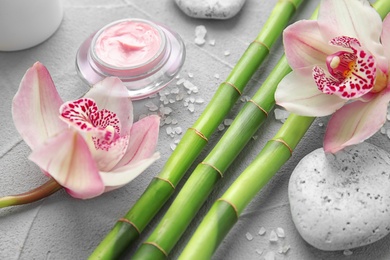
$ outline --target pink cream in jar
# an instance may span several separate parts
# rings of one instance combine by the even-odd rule
[[[159,91],[167,85],[179,72],[184,62],[185,56],[185,50],[183,42],[179,35],[162,25],[145,20],[139,19],[127,19],[117,21],[107,25],[91,36],[82,44],[77,54],[76,65],[78,73],[89,85],[93,85],[105,77],[112,76],[120,78],[127,87],[131,98],[135,100],[144,98]]]

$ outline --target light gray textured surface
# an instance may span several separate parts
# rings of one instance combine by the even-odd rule
[[[182,13],[172,0],[159,1],[155,0],[136,1],[132,0],[64,0],[64,19],[58,31],[46,42],[30,50],[0,54],[0,111],[1,115],[0,128],[2,139],[0,146],[0,196],[24,192],[45,182],[46,178],[34,164],[27,160],[29,149],[20,138],[13,125],[11,114],[11,101],[26,70],[36,61],[40,61],[48,68],[63,99],[68,100],[81,96],[88,88],[77,76],[74,63],[77,49],[87,36],[109,22],[128,17],[152,19],[165,24],[179,33],[186,43],[187,58],[181,75],[199,87],[199,93],[191,96],[204,98],[206,103],[195,106],[195,112],[191,113],[179,101],[169,106],[173,109],[171,116],[177,119],[183,131],[192,125],[204,108],[219,84],[224,80],[249,43],[255,38],[277,0],[248,0],[239,14],[233,18],[225,21],[192,19]],[[153,177],[157,175],[171,153],[170,144],[175,140],[166,134],[166,126],[162,126],[158,148],[162,155],[161,159],[131,183],[120,189],[91,200],[76,200],[61,191],[46,199],[29,205],[0,209],[0,259],[86,259],[96,246],[113,226],[116,220],[123,216],[139,197]],[[308,260],[319,259],[390,259],[390,237],[385,238],[374,244],[354,250],[352,256],[347,257],[341,252],[323,252],[315,249],[303,241],[293,226],[288,205],[287,186],[292,169],[305,154],[320,147],[325,127],[319,127],[318,122],[327,122],[324,118],[314,123],[290,160],[254,200],[215,253],[214,259],[261,259],[270,250],[277,251],[284,242],[292,247],[286,255],[276,253],[276,259]],[[272,117],[259,129],[257,140],[252,140],[226,173],[226,177],[220,182],[172,253],[172,258],[176,258],[204,214],[213,203],[245,168],[260,150],[268,139],[274,135],[281,124]],[[252,95],[264,80],[282,54],[281,41],[278,41],[267,60],[246,89],[244,95]],[[194,44],[194,29],[199,24],[205,25],[208,31],[207,40],[216,39],[215,47],[208,44],[200,47]],[[271,245],[268,239],[270,230],[283,227],[287,238]],[[310,0],[301,9],[295,20],[309,17],[319,2]],[[368,141],[390,152],[390,145],[387,137],[378,133]],[[159,105],[158,98],[135,102],[135,117],[148,112],[145,103],[151,101]],[[144,232],[138,243],[145,239],[162,216],[160,213]],[[222,133],[217,131],[199,160],[212,148]],[[234,118],[243,103],[239,102],[227,117]],[[262,225],[268,230],[264,237],[256,234]],[[125,258],[129,258],[138,245],[129,248]],[[255,238],[250,241],[246,238],[247,231]],[[255,250],[264,250],[260,256]],[[229,51],[231,55],[225,56],[224,51]],[[193,72],[193,79],[186,75]],[[213,77],[218,72],[220,79]]]

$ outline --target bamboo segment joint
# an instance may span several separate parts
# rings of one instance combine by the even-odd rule
[[[157,176],[153,177],[160,180],[161,180],[168,183],[175,191],[175,186],[170,180]]]
[[[236,206],[231,202],[225,199],[221,198],[220,198],[216,201],[222,201],[228,204],[232,207],[235,212],[237,220],[238,220],[239,216],[238,210]]]
[[[298,8],[296,4],[291,0],[279,0],[280,3],[284,2],[288,2],[292,4],[295,9],[294,11],[297,11]]]
[[[223,177],[223,175],[222,170],[221,172],[218,168],[211,164],[206,162],[201,162],[200,164],[206,165],[212,168],[216,171],[218,172],[221,177],[222,179]]]
[[[151,245],[153,246],[160,250],[167,258],[168,256],[168,255],[163,248],[156,243],[154,242],[147,242],[147,241],[142,244],[145,244]]]
[[[268,47],[265,43],[261,41],[256,39],[257,40],[255,40],[251,43],[256,43],[260,45],[265,47],[267,50],[269,54],[270,51],[270,47]]]
[[[237,91],[240,96],[242,95],[242,94],[239,88],[237,87],[232,83],[226,81],[224,82],[223,83],[232,87]]]
[[[254,101],[255,100],[249,99],[251,100],[247,101],[252,103],[266,115],[267,118],[268,116],[268,112]]]
[[[289,146],[287,142],[282,139],[278,139],[280,138],[276,139],[271,139],[271,141],[273,141],[281,143],[286,147],[287,147],[290,152],[291,156],[293,152],[293,149]]]
[[[199,136],[207,142],[208,142],[208,139],[203,133],[196,129],[192,127],[188,129],[192,130]]]
[[[134,229],[138,232],[139,236],[141,233],[139,229],[134,223],[129,220],[125,218],[121,218],[117,221],[119,222],[123,222],[128,224],[134,227]]]

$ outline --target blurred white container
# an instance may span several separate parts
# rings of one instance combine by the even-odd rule
[[[62,0],[0,0],[0,51],[13,51],[25,49],[32,47],[48,39],[57,29],[62,21],[63,13],[63,9]]]

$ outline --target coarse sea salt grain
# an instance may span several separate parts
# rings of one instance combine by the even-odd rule
[[[261,236],[265,235],[266,231],[267,230],[263,227],[262,226],[259,230],[258,234]]]
[[[276,229],[276,233],[279,238],[284,238],[285,237],[285,233],[283,228],[279,227]]]
[[[263,253],[263,250],[259,249],[256,249],[255,252],[260,255],[264,254]]]
[[[347,249],[343,251],[343,253],[345,256],[349,256],[353,254],[353,252],[351,250]]]
[[[278,241],[278,237],[275,231],[273,229],[270,233],[269,237],[269,241],[271,242],[275,242]]]
[[[253,241],[253,235],[251,233],[247,232],[246,235],[247,240],[251,241],[252,239]]]

